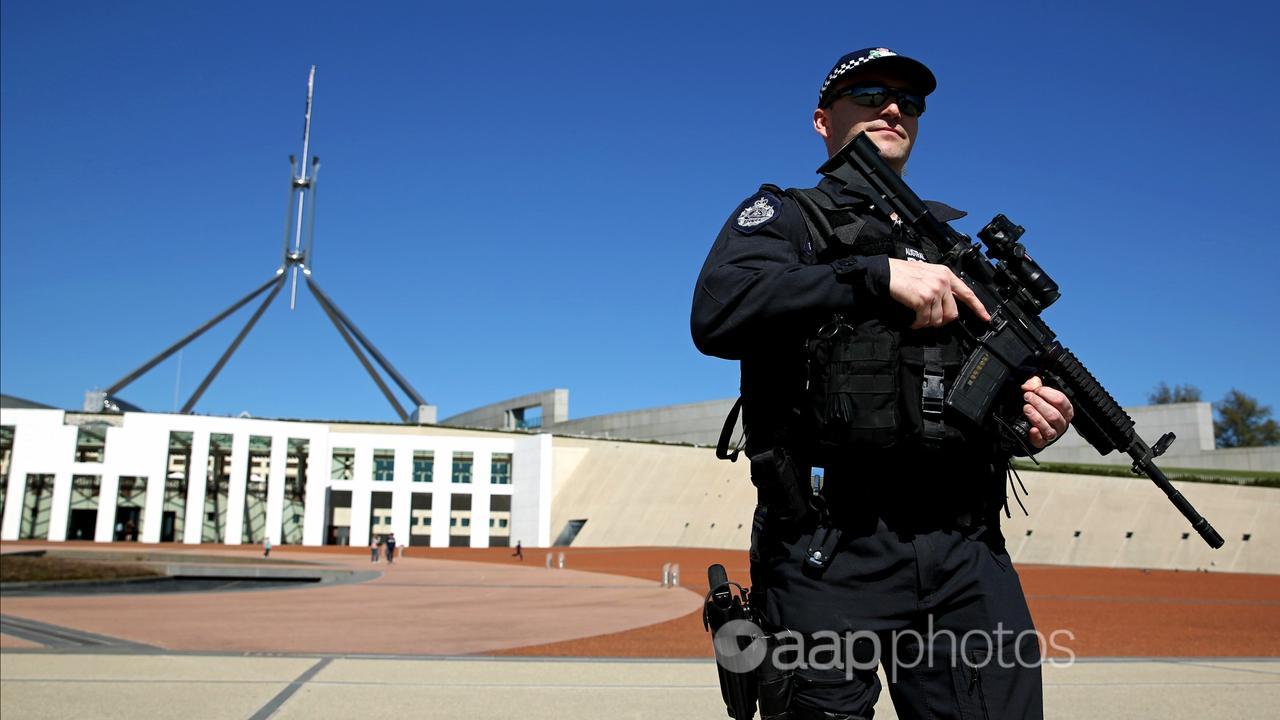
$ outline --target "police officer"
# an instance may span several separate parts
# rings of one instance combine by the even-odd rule
[[[734,210],[715,241],[695,288],[691,322],[694,343],[705,354],[741,361],[741,406],[752,479],[760,495],[752,532],[752,598],[769,631],[791,631],[811,648],[835,634],[841,638],[830,650],[847,662],[794,662],[782,672],[786,685],[762,689],[762,717],[869,718],[881,688],[873,667],[884,667],[895,708],[901,718],[1041,718],[1040,649],[1019,581],[1000,534],[999,512],[1008,510],[1007,472],[1010,455],[1032,453],[1062,435],[1073,412],[1067,397],[1033,376],[1001,402],[1007,417],[1027,422],[989,422],[980,427],[957,426],[943,411],[942,399],[963,362],[957,319],[962,311],[989,321],[988,312],[967,286],[939,261],[938,249],[877,207],[866,181],[830,159],[816,188],[786,191],[768,184]],[[903,173],[936,77],[924,64],[884,48],[868,48],[842,56],[822,82],[812,123],[831,158],[859,133],[866,132],[890,167]],[[930,201],[933,214],[946,223],[965,213]]]

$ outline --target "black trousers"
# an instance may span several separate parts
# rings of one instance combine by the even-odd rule
[[[821,572],[804,564],[817,521],[771,524],[763,507],[756,511],[751,551],[753,596],[771,630],[793,630],[804,643],[805,661],[792,652],[777,656],[793,668],[791,708],[797,717],[820,717],[824,714],[869,719],[882,688],[874,667],[883,667],[895,709],[902,720],[1043,718],[1039,644],[1016,571],[1010,561],[994,518],[986,525],[942,520],[948,512],[925,513],[919,507],[900,513],[873,508],[840,517],[842,537],[828,566]]]

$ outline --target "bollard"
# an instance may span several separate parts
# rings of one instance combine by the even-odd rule
[[[669,587],[678,587],[680,584],[680,565],[676,563],[671,566],[671,573]]]
[[[546,555],[546,568],[551,569],[553,565],[553,553],[549,552]]]
[[[558,568],[563,569],[565,565],[565,554],[561,551],[558,556]]]
[[[669,587],[671,564],[667,563],[663,565],[662,569],[661,586],[665,588]]]

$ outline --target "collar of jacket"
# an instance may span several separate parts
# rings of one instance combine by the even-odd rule
[[[876,192],[849,164],[843,164],[825,173],[816,187],[827,195],[838,205],[864,205],[872,203]],[[925,204],[939,221],[945,223],[967,216],[966,212],[936,201],[924,200]]]

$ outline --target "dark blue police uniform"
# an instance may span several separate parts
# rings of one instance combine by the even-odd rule
[[[854,179],[827,177],[808,193],[857,222],[857,254],[824,253],[795,195],[767,185],[736,208],[716,239],[697,282],[690,323],[695,344],[704,353],[741,362],[742,407],[747,456],[756,458],[773,448],[787,448],[807,479],[811,462],[826,469],[819,500],[827,513],[798,514],[755,477],[762,499],[754,517],[751,549],[753,600],[771,631],[792,630],[814,648],[833,632],[843,638],[831,651],[860,659],[859,667],[802,667],[794,672],[789,712],[775,717],[870,718],[881,687],[868,658],[878,659],[890,681],[889,690],[900,718],[1042,718],[1039,644],[1016,572],[1009,559],[999,528],[1009,447],[971,435],[940,445],[901,443],[885,449],[858,447],[816,458],[797,443],[797,404],[813,374],[805,344],[834,314],[877,318],[928,345],[948,330],[907,331],[913,314],[889,297],[889,258],[922,259],[907,232],[868,201],[872,189]],[[942,204],[929,203],[935,215],[945,223],[964,214]],[[827,537],[836,537],[822,563],[811,563],[813,550]],[[850,53],[832,71],[850,63]]]

